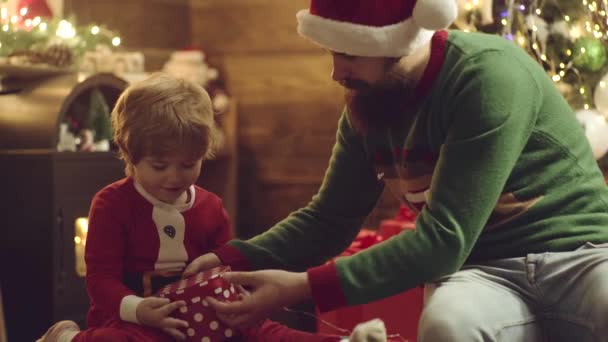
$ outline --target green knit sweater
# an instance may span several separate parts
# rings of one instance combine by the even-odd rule
[[[408,231],[348,258],[341,258],[336,261],[337,279],[348,304],[359,304],[386,297],[458,270],[466,263],[491,259],[524,256],[528,253],[573,250],[585,242],[608,242],[608,190],[581,127],[573,113],[543,69],[521,49],[501,37],[450,31],[444,49],[444,61],[426,96],[408,113],[404,113],[402,124],[381,132],[371,132],[364,138],[354,132],[346,115],[341,118],[332,157],[319,192],[306,207],[292,214],[267,232],[248,241],[234,241],[230,244],[244,255],[253,268],[283,268],[298,270],[320,264],[344,250],[356,235],[363,221],[372,210],[385,185],[411,208],[420,209],[415,231]]]

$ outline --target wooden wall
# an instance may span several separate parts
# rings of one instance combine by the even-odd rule
[[[323,176],[335,138],[335,131],[343,103],[343,90],[331,80],[331,61],[328,54],[297,34],[295,12],[308,6],[308,0],[222,0],[191,0],[192,45],[201,47],[211,56],[221,56],[222,68],[232,93],[238,101],[240,150],[239,185],[239,231],[245,238],[263,231],[293,211],[306,204],[317,191]],[[382,206],[375,210],[368,224],[375,225],[380,218],[392,215],[397,204],[386,197]]]
[[[74,15],[78,24],[96,23],[116,31],[120,34],[124,48],[138,50],[146,53],[146,70],[158,70],[167,59],[171,51],[175,49],[181,49],[189,46],[191,40],[190,7],[189,0],[65,0],[64,7],[64,12],[67,17]]]
[[[126,47],[146,52],[148,70],[160,69],[171,50],[189,47],[203,48],[211,65],[219,67],[238,106],[239,173],[238,234],[245,238],[265,230],[294,210],[306,204],[316,192],[321,182],[335,137],[335,131],[343,100],[343,90],[331,81],[331,61],[326,53],[297,34],[295,13],[309,4],[307,0],[149,0],[66,0],[65,8],[66,14],[75,13],[80,23],[94,22],[101,23],[120,32]],[[377,219],[392,215],[397,204],[389,200],[375,211],[370,225],[377,224]]]

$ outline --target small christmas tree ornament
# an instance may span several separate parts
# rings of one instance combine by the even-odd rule
[[[594,156],[596,160],[605,155],[608,149],[608,125],[605,117],[595,110],[580,110],[576,112],[576,117],[583,128],[592,150]]]
[[[594,93],[594,103],[598,111],[604,115],[608,115],[608,73],[602,77],[600,82],[596,85]]]
[[[605,48],[601,41],[597,39],[589,37],[583,37],[576,40],[573,50],[573,55],[572,60],[575,66],[579,68],[594,72],[598,71],[606,64],[607,56]]]
[[[110,119],[110,108],[103,94],[100,89],[94,88],[91,93],[89,105],[89,116],[84,129],[80,132],[82,140],[79,149],[82,151],[86,151],[90,152],[97,151],[109,151],[110,147],[109,141],[112,139],[113,135]]]

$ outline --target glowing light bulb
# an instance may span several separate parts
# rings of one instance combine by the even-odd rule
[[[56,33],[57,36],[61,38],[67,39],[75,37],[76,33],[76,32],[72,24],[65,20],[61,20],[58,26]]]

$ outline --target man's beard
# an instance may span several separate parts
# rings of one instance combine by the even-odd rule
[[[398,64],[396,62],[387,72],[384,78],[372,85],[370,85],[363,81],[351,79],[341,83],[347,90],[345,97],[350,119],[356,130],[365,133],[371,130],[387,128],[399,123],[404,117],[408,115],[407,111],[413,97],[415,86],[413,82],[405,77]]]

